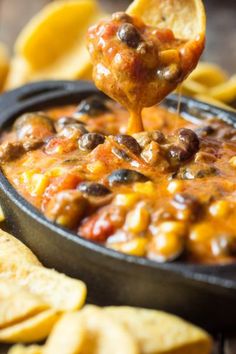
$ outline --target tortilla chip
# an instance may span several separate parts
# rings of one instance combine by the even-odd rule
[[[9,68],[9,59],[8,52],[6,46],[2,43],[0,41],[0,91],[3,89],[4,83],[6,79]]]
[[[81,308],[85,301],[86,297],[86,285],[82,281],[71,278],[54,270],[36,266],[29,266],[24,268],[20,268],[13,272],[9,273],[0,273],[0,277],[10,279],[19,285],[26,287],[31,293],[39,296],[52,308],[58,311],[72,311]]]
[[[87,334],[84,347],[80,354],[139,354],[139,350],[136,342],[133,335],[118,321],[113,319],[109,316],[101,309],[95,306],[87,305],[80,313],[81,316],[84,322],[85,329]]]
[[[8,354],[43,354],[42,347],[35,345],[34,345],[27,347],[20,345],[14,345],[8,352]]]
[[[58,0],[48,4],[34,17],[30,21],[21,32],[16,42],[15,49],[16,56],[23,58],[29,64],[31,71],[29,81],[44,79],[74,79],[84,77],[91,67],[89,56],[86,47],[86,33],[89,26],[104,15],[98,7],[97,2],[93,0]]]
[[[131,15],[134,15],[142,18],[145,23],[152,26],[162,28],[168,28],[172,30],[177,38],[191,40],[189,39],[194,39],[199,35],[205,37],[206,23],[206,17],[203,4],[201,0],[180,0],[176,1],[164,0],[134,0],[128,8],[126,12]]]
[[[126,307],[108,307],[103,309],[111,318],[123,324],[132,334],[136,339],[139,344],[140,351],[144,354],[160,354],[164,353],[173,354],[210,354],[212,347],[212,342],[210,337],[206,332],[199,328],[186,322],[178,317],[159,311],[138,308]]]
[[[70,313],[64,314],[54,327],[44,347],[43,352],[45,354],[54,354],[58,353],[63,354],[76,354],[80,353],[85,343],[86,334],[83,322],[81,317],[79,313],[73,312],[75,313]]]
[[[37,296],[32,294],[26,289],[15,284],[8,280],[0,280],[0,329],[7,327],[7,326],[15,324],[32,316],[48,308],[48,305],[44,302]]]
[[[20,267],[24,267],[30,265],[36,265],[40,266],[41,264],[34,254],[21,242],[13,236],[7,233],[0,229],[0,273],[6,271],[14,271]]]
[[[29,343],[42,340],[46,338],[51,331],[53,326],[60,317],[60,314],[54,310],[47,310],[40,313],[31,318],[25,320],[21,322],[1,330],[0,331],[0,342],[10,343],[19,342],[25,343]]]
[[[29,65],[25,59],[19,55],[17,55],[12,58],[10,62],[8,74],[5,81],[4,89],[7,90],[16,88],[30,81],[32,81],[31,77],[32,75],[32,71]]]

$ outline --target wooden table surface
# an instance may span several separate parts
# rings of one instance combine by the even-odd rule
[[[211,61],[219,64],[223,67],[230,73],[236,73],[236,0],[205,0],[208,18],[207,37],[207,44],[203,59]],[[46,4],[50,0],[0,0],[0,39],[9,45],[9,48],[12,48],[17,34],[23,26],[42,6]],[[236,354],[236,335],[232,334],[224,333],[215,336],[215,341],[214,354]],[[99,0],[106,11],[124,10],[129,2],[128,0]],[[0,348],[0,354],[5,354],[8,347],[3,344]],[[230,314],[225,315],[230,317]]]

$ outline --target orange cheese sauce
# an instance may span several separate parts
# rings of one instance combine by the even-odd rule
[[[236,261],[236,130],[222,122],[212,118],[198,125],[187,122],[176,114],[157,106],[145,109],[143,113],[143,121],[146,132],[129,135],[125,134],[129,113],[114,102],[104,101],[105,111],[93,114],[81,112],[74,106],[56,108],[45,112],[48,122],[37,113],[25,118],[20,117],[12,128],[2,134],[1,139],[0,154],[2,170],[17,191],[51,220],[76,232],[83,237],[103,244],[110,248],[133,255],[146,257],[162,262],[180,259],[193,262],[208,263],[227,263]],[[35,143],[34,133],[43,122],[45,137]],[[66,117],[68,123],[59,124]],[[33,143],[29,146],[29,142],[34,138]]]

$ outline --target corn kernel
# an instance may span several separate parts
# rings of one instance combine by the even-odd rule
[[[174,221],[165,221],[167,222],[162,222],[159,226],[160,233],[172,233],[178,236],[183,236],[185,235],[187,230],[186,231],[186,226],[184,222]]]
[[[101,161],[97,160],[99,161],[96,161],[92,163],[87,165],[87,168],[90,172],[95,173],[103,173],[105,169],[105,164]]]
[[[52,150],[51,151],[52,154],[63,154],[64,152],[64,148],[61,144],[57,144],[59,145],[54,146]]]
[[[179,237],[174,233],[168,232],[170,233],[161,233],[155,237],[154,242],[155,252],[160,255],[162,255],[164,259],[170,259],[181,252],[183,247],[183,239]]]
[[[189,237],[191,241],[198,242],[204,242],[208,240],[215,235],[215,230],[210,223],[204,222],[193,226],[193,227]]]
[[[215,217],[224,217],[228,215],[230,211],[231,207],[230,202],[225,200],[219,200],[212,204],[209,209],[210,214]]]
[[[56,223],[62,226],[67,227],[69,226],[71,221],[70,218],[71,220],[70,216],[66,215],[61,215],[56,219]]]
[[[193,218],[193,213],[191,209],[185,208],[187,209],[179,210],[177,212],[176,217],[178,220],[187,221],[191,220],[192,216]]]
[[[160,60],[163,64],[168,65],[174,62],[178,62],[179,60],[179,52],[175,49],[168,49],[160,52],[159,55]]]
[[[144,256],[146,252],[147,239],[139,237],[134,239],[123,243],[111,245],[109,247],[116,250],[130,255],[137,256]]]
[[[34,196],[39,196],[43,194],[45,190],[49,183],[49,178],[46,176],[42,174],[37,173],[32,176],[31,185],[31,195]]]
[[[0,207],[0,222],[3,222],[5,220],[5,216],[1,206]]]
[[[55,167],[46,172],[46,174],[45,175],[49,177],[59,177],[65,174],[66,170],[67,169],[60,166],[56,166],[58,167]]]
[[[149,181],[148,182],[142,183],[139,182],[134,184],[133,189],[136,193],[139,193],[145,195],[149,197],[152,197],[155,192],[155,187],[153,182]]]
[[[22,173],[20,177],[20,182],[25,185],[26,188],[29,189],[33,175],[38,172],[36,169],[31,169],[33,170],[29,170]]]
[[[146,231],[149,225],[150,220],[150,216],[149,212],[145,206],[143,205],[138,205],[133,211],[129,212],[126,218],[126,222],[125,225],[128,230],[129,231],[137,234]]]
[[[178,192],[181,192],[183,189],[183,182],[178,180],[174,180],[172,181],[168,184],[167,189],[169,193],[174,194]]]
[[[124,194],[117,194],[114,200],[115,205],[116,205],[129,208],[134,206],[138,200],[138,197],[136,193],[128,193]]]
[[[235,168],[236,168],[236,156],[233,156],[229,161],[230,165]]]

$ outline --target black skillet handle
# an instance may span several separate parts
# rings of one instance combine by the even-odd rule
[[[53,102],[53,105],[64,105],[68,100],[68,96],[73,97],[76,104],[76,97],[87,97],[90,93],[94,93],[94,85],[89,81],[82,80],[78,81],[45,81],[28,84],[14,90],[8,92],[0,96],[0,124],[2,125],[7,119],[7,117],[15,117],[27,111],[27,106],[29,112],[33,106],[33,110],[42,110],[47,107],[47,102]]]
[[[44,81],[31,83],[12,90],[5,93],[0,96],[0,105],[1,109],[9,108],[16,104],[20,104],[30,100],[36,99],[40,97],[45,96],[65,90],[72,91],[79,87],[79,81],[54,81]]]
[[[229,111],[225,109],[219,108],[210,104],[196,100],[192,98],[184,96],[179,96],[174,94],[170,94],[161,104],[174,110],[179,112],[185,119],[193,123],[198,123],[208,118],[213,118],[217,117],[228,124],[233,125],[236,129],[236,113],[233,111]]]

